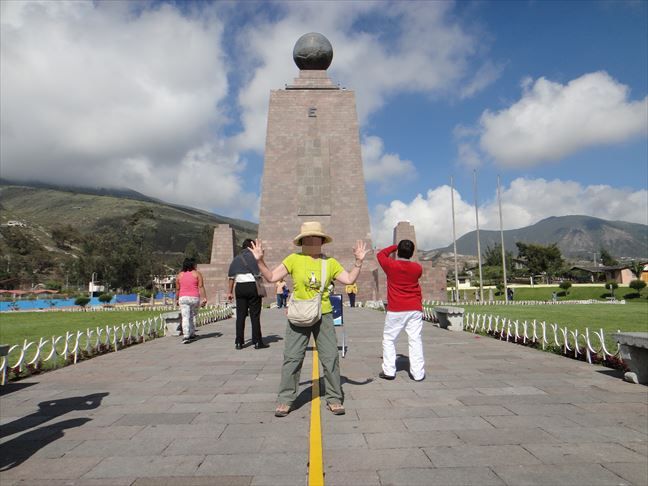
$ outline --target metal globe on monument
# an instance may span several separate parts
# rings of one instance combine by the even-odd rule
[[[294,47],[293,52],[293,57],[294,61],[300,70],[327,70],[331,63],[333,58],[333,49],[331,44],[325,36],[319,33],[312,32],[305,34],[299,38]]]

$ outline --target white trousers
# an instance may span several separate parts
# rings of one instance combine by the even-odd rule
[[[199,297],[181,296],[178,302],[179,303],[182,320],[183,338],[189,338],[195,334],[195,320],[200,301]]]
[[[423,348],[421,335],[423,323],[421,311],[412,311],[392,312],[388,311],[386,314],[383,337],[383,373],[390,376],[395,376],[396,372],[396,352],[395,343],[401,331],[405,328],[408,336],[409,352],[410,373],[413,379],[420,380],[425,376]]]

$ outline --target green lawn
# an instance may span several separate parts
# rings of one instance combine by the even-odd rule
[[[555,323],[562,327],[583,330],[587,327],[591,330],[598,330],[603,328],[606,334],[618,331],[648,331],[648,303],[643,302],[622,305],[598,304],[527,305],[522,306],[512,305],[474,306],[463,306],[466,312],[504,316],[510,319],[516,319],[520,321],[546,321],[548,325]]]
[[[41,337],[48,338],[55,336],[65,335],[65,331],[84,331],[89,328],[93,330],[100,327],[132,323],[160,315],[161,311],[113,311],[109,312],[9,312],[0,314],[0,343],[9,345],[22,344],[24,340],[37,342]]]
[[[604,288],[602,284],[598,286],[578,286],[570,288],[568,292],[563,296],[562,291],[558,286],[546,287],[514,287],[514,300],[532,300],[547,301],[552,299],[552,292],[558,292],[558,301],[569,300],[585,300],[589,299],[604,300],[610,295],[610,291]],[[639,297],[634,290],[627,287],[621,287],[615,290],[615,297],[618,299],[624,299],[630,302],[635,302],[639,301],[648,302],[648,287],[644,288]],[[466,292],[469,299],[473,299],[475,292],[475,288]],[[494,300],[504,300],[504,295],[494,295]],[[489,293],[489,289],[484,289],[484,295],[487,300]],[[463,299],[463,290],[461,290],[460,294]],[[450,298],[450,292],[447,297]]]
[[[606,339],[606,345],[609,350],[616,349],[616,343],[612,337],[612,333],[620,331],[639,331],[648,332],[648,302],[643,301],[624,304],[582,304],[538,305],[489,305],[485,306],[473,305],[461,305],[467,313],[498,316],[519,321],[521,325],[525,320],[530,323],[535,319],[538,323],[545,321],[547,325],[558,324],[559,328],[567,328],[572,331],[578,329],[579,333],[584,333],[587,327],[591,332],[603,329]],[[598,340],[594,339],[593,344],[598,347]]]

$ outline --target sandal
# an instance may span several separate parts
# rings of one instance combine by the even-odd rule
[[[344,406],[340,403],[327,403],[327,408],[335,415],[344,415],[345,411]]]
[[[276,408],[274,415],[277,417],[286,417],[290,412],[290,405],[284,404],[279,404]]]

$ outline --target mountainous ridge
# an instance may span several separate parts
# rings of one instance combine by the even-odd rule
[[[229,224],[235,231],[235,243],[239,246],[243,239],[257,237],[258,225],[252,222],[219,215],[198,209],[164,202],[127,189],[80,188],[40,184],[35,185],[13,184],[0,180],[0,252],[6,260],[6,268],[29,264],[29,269],[22,272],[22,279],[32,279],[32,274],[40,279],[55,278],[61,279],[61,268],[72,260],[84,257],[83,238],[62,242],[54,237],[54,232],[71,226],[82,236],[102,235],[117,242],[123,239],[125,228],[137,227],[152,257],[167,268],[175,268],[186,254],[196,254],[200,264],[209,262],[214,225]],[[572,215],[547,218],[527,227],[504,231],[505,248],[517,254],[516,241],[544,244],[557,243],[565,259],[580,262],[593,262],[593,254],[604,248],[618,259],[648,259],[648,225],[601,219],[582,215]],[[476,232],[472,231],[457,239],[457,248],[463,262],[476,261]],[[452,260],[452,244],[440,249],[418,252],[421,259],[434,261],[440,265],[448,265]],[[481,252],[500,243],[500,231],[480,230]],[[47,269],[38,270],[40,260],[49,261]],[[15,221],[18,227],[9,228],[9,221]],[[22,247],[11,247],[20,239]]]
[[[517,253],[516,241],[546,245],[557,243],[564,257],[572,259],[593,260],[593,254],[604,248],[611,252],[616,258],[648,258],[648,225],[619,221],[609,221],[585,215],[570,215],[566,216],[552,216],[526,227],[504,231],[504,249]],[[476,255],[477,242],[476,231],[472,231],[457,239],[457,253],[464,255]],[[480,244],[482,252],[489,246],[493,247],[501,243],[500,231],[480,229]],[[453,244],[423,253],[427,255],[453,251]]]
[[[226,217],[189,207],[166,203],[128,189],[83,188],[55,186],[48,184],[8,184],[4,180],[0,188],[0,288],[29,288],[39,284],[53,285],[57,288],[82,289],[95,277],[113,289],[151,288],[153,277],[176,272],[184,257],[193,257],[200,263],[210,263],[214,226],[228,223],[235,232],[234,243],[239,246],[245,238],[255,238],[257,233],[257,223]]]

